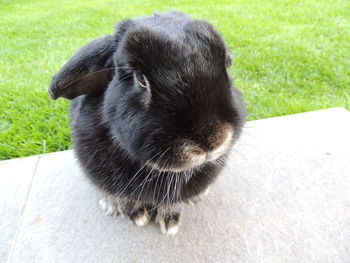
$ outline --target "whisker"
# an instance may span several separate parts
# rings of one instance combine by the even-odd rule
[[[141,167],[135,174],[127,184],[118,195],[122,196],[122,195],[129,185],[136,179],[138,175],[145,166],[157,155],[157,153],[155,154],[143,165]]]
[[[142,181],[141,184],[136,187],[130,195],[131,197],[135,192],[135,191],[139,189],[142,185],[142,188],[139,194],[139,196],[137,200],[139,200],[140,197],[142,193],[144,186],[146,183],[146,181],[151,174],[154,170],[152,166],[150,171]],[[160,156],[156,161],[156,163],[158,163],[163,155],[171,148],[169,146]]]
[[[166,177],[166,182],[169,175],[169,171],[164,171],[164,173],[162,176],[162,171],[158,176],[157,182],[160,176],[162,177],[160,182],[159,187],[157,194],[157,197],[154,202],[155,204],[158,199],[159,201],[159,197],[161,190],[162,188],[163,190],[163,185],[164,177]],[[165,199],[166,195],[166,193],[160,202],[154,207],[149,211],[153,211],[157,209],[163,202]],[[161,171],[168,165],[169,157],[164,164],[162,168],[161,166]],[[156,189],[156,188],[155,186],[154,193],[155,195]]]
[[[161,169],[162,170],[158,173],[157,178],[157,180],[155,184],[155,186],[153,190],[152,200],[154,204],[156,201],[155,196],[158,184],[159,178],[165,176],[161,174],[166,173],[168,172],[164,171]],[[164,162],[164,167],[167,166],[169,160],[169,156]],[[161,189],[160,184],[159,186],[157,197],[158,200],[158,198],[160,189]]]

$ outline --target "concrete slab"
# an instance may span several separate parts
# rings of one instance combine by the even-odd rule
[[[247,123],[244,134],[230,155],[230,161],[205,200],[197,206],[185,208],[179,234],[171,238],[162,236],[156,226],[152,225],[141,228],[134,226],[128,219],[112,218],[103,215],[98,206],[99,193],[84,177],[76,162],[71,151],[42,156],[33,180],[16,243],[10,254],[8,262],[230,262],[350,262],[350,256],[350,121],[350,113],[341,107],[326,110],[255,121]]]
[[[30,188],[32,177],[39,159],[36,155],[35,157],[23,158],[14,160],[2,161],[0,167],[0,262],[6,262],[9,253],[16,240],[20,226],[22,213],[24,210]]]

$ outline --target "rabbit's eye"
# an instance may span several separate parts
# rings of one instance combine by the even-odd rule
[[[147,84],[148,82],[145,76],[139,71],[135,71],[135,76],[137,80],[139,85],[144,88],[147,88]]]

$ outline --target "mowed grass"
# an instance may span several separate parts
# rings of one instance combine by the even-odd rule
[[[68,121],[68,101],[62,100],[52,101],[46,91],[52,77],[79,46],[99,36],[113,32],[113,25],[121,18],[152,14],[156,10],[178,9],[187,12],[197,18],[205,18],[211,22],[220,30],[235,56],[234,64],[230,71],[234,77],[236,86],[244,93],[250,120],[339,106],[350,108],[350,1],[310,0],[306,1],[284,0],[236,0],[200,1],[194,2],[189,0],[169,1],[145,1],[135,0],[129,1],[73,0],[52,1],[34,0],[0,0],[0,159],[5,159],[68,149],[71,145]]]

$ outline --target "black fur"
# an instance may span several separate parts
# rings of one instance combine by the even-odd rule
[[[211,151],[219,143],[212,139],[222,124],[229,125],[234,131],[234,140],[238,138],[245,118],[245,112],[241,94],[234,87],[225,67],[231,64],[231,54],[219,33],[205,20],[195,20],[180,12],[172,11],[151,16],[124,20],[116,26],[116,33],[91,42],[79,50],[53,79],[49,92],[53,98],[63,97],[73,99],[71,105],[71,125],[76,154],[87,175],[103,190],[114,195],[156,204],[184,201],[199,194],[208,187],[218,175],[225,159],[224,154],[215,162],[207,162],[190,170],[177,173],[152,169],[150,162],[159,162],[159,166],[165,169],[181,167],[186,161],[182,150],[183,145],[189,142],[199,146],[204,151]],[[133,77],[136,69],[147,77],[150,84],[150,90],[140,87]]]

